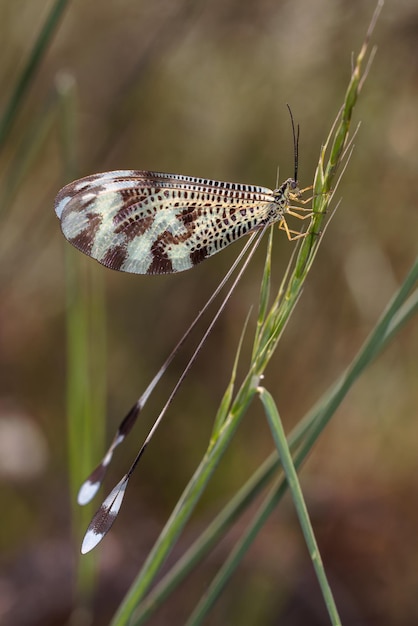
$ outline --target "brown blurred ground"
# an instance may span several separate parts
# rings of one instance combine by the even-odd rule
[[[67,10],[0,161],[1,185],[7,185],[10,163],[25,131],[53,92],[56,75],[65,71],[76,79],[78,103],[78,174],[125,168],[152,169],[274,187],[278,163],[282,180],[292,174],[292,146],[287,101],[301,126],[300,182],[310,184],[320,146],[342,101],[350,71],[350,54],[358,51],[375,3],[320,0],[275,1],[147,2],[103,0],[99,3],[73,2]],[[75,550],[70,538],[68,481],[66,476],[64,242],[53,212],[53,198],[65,181],[56,127],[28,172],[16,199],[0,220],[0,438],[3,450],[0,461],[3,569],[0,578],[0,619],[11,625],[63,624],[71,611]],[[407,0],[386,3],[373,38],[379,49],[356,111],[355,123],[361,120],[355,151],[341,186],[342,202],[330,225],[300,303],[265,379],[290,429],[350,361],[416,256],[418,225],[418,4]],[[418,623],[418,444],[417,325],[411,322],[354,388],[303,471],[302,480],[319,543],[345,624],[408,625]],[[103,564],[95,604],[94,624],[106,625],[203,453],[247,310],[256,300],[263,257],[261,252],[244,279],[145,458],[116,528],[102,546]],[[139,394],[236,254],[239,244],[189,272],[171,277],[140,277],[113,273],[96,264],[95,271],[105,277],[109,307],[109,419],[114,426]],[[327,624],[327,620],[291,504],[289,500],[268,523],[207,624]],[[273,448],[260,407],[252,407],[177,551],[177,555]],[[0,30],[2,45],[0,105],[3,109],[47,12],[48,3],[34,0],[0,6]],[[241,530],[238,526],[151,624],[182,624]],[[278,286],[293,246],[278,232],[275,237],[274,282]],[[149,423],[181,370],[175,365],[147,413]],[[108,486],[113,484],[138,445],[133,441],[117,459]],[[85,624],[83,614],[77,614],[72,621]]]

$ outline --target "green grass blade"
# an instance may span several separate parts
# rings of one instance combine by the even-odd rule
[[[88,455],[85,454],[88,431],[88,422],[91,411],[91,386],[89,366],[88,329],[88,311],[89,305],[85,282],[85,275],[83,280],[83,267],[79,258],[74,255],[71,249],[66,254],[67,332],[67,412],[68,451],[72,520],[72,525],[75,544],[80,545],[82,534],[82,529],[86,526],[93,511],[87,507],[82,509],[76,505],[77,492],[82,480],[87,473],[89,465]],[[85,561],[78,559],[77,576],[77,591],[84,596],[88,595],[93,583],[95,558]]]
[[[104,282],[94,267],[72,249],[65,246],[66,251],[67,337],[67,405],[68,463],[71,497],[72,527],[78,555],[82,537],[94,512],[92,504],[80,508],[77,503],[77,491],[103,452],[105,415],[106,383],[106,328]],[[76,92],[74,79],[68,75],[60,75],[57,80],[63,159],[66,181],[77,176],[75,138],[76,134]],[[84,604],[89,603],[97,572],[97,555],[93,554],[77,560],[77,585],[78,600]]]
[[[283,426],[273,398],[269,392],[263,388],[259,388],[260,399],[263,404],[280,459],[293,500],[302,530],[324,599],[333,626],[341,626],[341,622],[330,586],[329,585],[318,546],[316,541],[303,495],[286,438]]]
[[[399,308],[388,325],[383,339],[385,345],[390,342],[396,333],[417,313],[418,307],[418,288],[411,295]]]

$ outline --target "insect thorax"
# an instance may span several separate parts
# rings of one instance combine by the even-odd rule
[[[298,184],[293,178],[289,178],[281,184],[279,188],[278,188],[273,191],[275,203],[279,206],[279,209],[283,212],[287,211],[291,202],[296,201],[300,198],[301,194]]]

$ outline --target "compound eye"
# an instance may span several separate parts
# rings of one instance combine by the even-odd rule
[[[297,188],[297,184],[296,181],[292,180],[291,183],[291,189],[293,190]]]

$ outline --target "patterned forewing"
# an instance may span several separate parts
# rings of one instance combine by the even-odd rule
[[[110,268],[122,271],[145,274],[178,272],[188,269],[217,252],[250,231],[282,217],[274,201],[273,193],[270,189],[248,185],[153,172],[124,170],[90,176],[70,184],[63,188],[57,197],[55,207],[65,237],[79,249]]]

